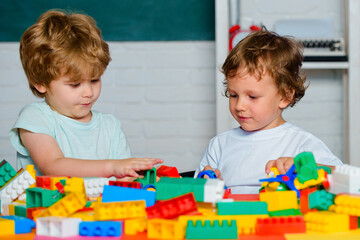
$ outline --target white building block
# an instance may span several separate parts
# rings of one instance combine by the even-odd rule
[[[225,186],[224,181],[217,179],[207,179],[207,180],[204,187],[204,202],[210,202],[214,203],[218,201],[222,200],[222,199],[224,195],[224,188]]]
[[[104,185],[109,185],[109,178],[84,178],[84,181],[86,193],[87,197],[99,197],[103,192]]]
[[[346,164],[344,165],[340,165],[335,167],[335,171],[331,174],[329,179],[330,187],[328,191],[334,194],[344,193],[359,194],[360,192],[360,169],[359,167],[351,166]]]
[[[79,225],[82,220],[79,218],[56,217],[55,217],[52,216],[48,217],[41,217],[36,219],[36,234],[40,236],[57,237],[63,238],[66,237],[75,236],[79,235]]]
[[[24,170],[23,171],[13,178],[13,180],[0,190],[0,195],[1,199],[9,199],[12,201],[19,197],[19,196],[25,192],[25,190],[35,183],[35,180],[28,171]]]

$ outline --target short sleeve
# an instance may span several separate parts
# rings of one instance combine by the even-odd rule
[[[10,131],[10,141],[14,148],[21,154],[25,156],[29,156],[29,154],[25,147],[21,143],[19,133],[19,128],[24,129],[36,133],[41,133],[53,136],[53,132],[50,126],[49,120],[43,110],[39,107],[33,104],[31,104],[24,107],[20,112],[17,120],[13,127]]]

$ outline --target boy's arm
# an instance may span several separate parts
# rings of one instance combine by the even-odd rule
[[[135,177],[139,176],[137,172],[138,171],[150,169],[156,164],[164,162],[160,159],[150,158],[134,158],[119,160],[87,160],[63,157],[64,156],[55,139],[49,135],[31,132],[23,129],[19,129],[19,133],[21,141],[29,153],[34,162],[44,175],[59,175],[85,177],[109,177],[114,176],[119,178],[128,176]]]

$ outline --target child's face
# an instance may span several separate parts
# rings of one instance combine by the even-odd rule
[[[284,123],[285,121],[282,117],[282,109],[286,107],[289,103],[289,100],[284,99],[280,94],[272,78],[267,73],[263,75],[262,79],[260,80],[255,76],[243,73],[238,71],[235,77],[227,79],[229,98],[229,107],[232,115],[245,131],[253,131],[269,129],[276,127]]]
[[[80,82],[75,82],[70,80],[69,76],[63,76],[58,79],[50,82],[49,87],[39,86],[37,87],[38,91],[45,93],[45,97],[47,102],[52,109],[60,114],[81,122],[89,122],[92,116],[91,112],[91,108],[98,98],[100,94],[101,90],[101,77],[95,79],[87,78],[82,79]]]

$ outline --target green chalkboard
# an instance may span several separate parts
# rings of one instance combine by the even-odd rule
[[[0,0],[0,7],[1,11],[0,20],[0,41],[19,41],[23,32],[31,25],[35,23],[39,16],[44,12],[50,9],[63,9],[78,12],[85,13],[93,17],[97,22],[102,31],[103,36],[106,41],[154,41],[215,40],[215,0],[96,0]]]

